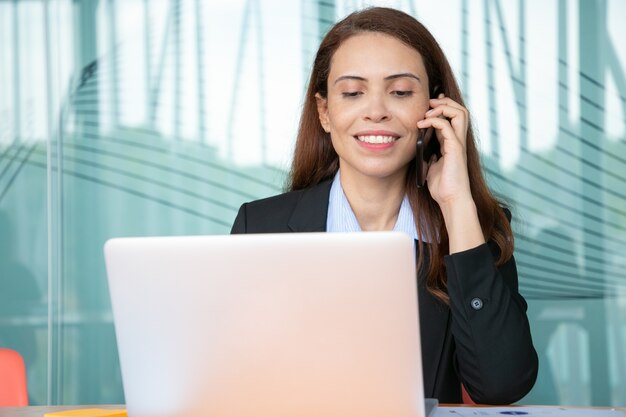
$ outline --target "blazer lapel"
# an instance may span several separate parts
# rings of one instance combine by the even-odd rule
[[[427,398],[433,398],[438,383],[439,369],[441,361],[447,355],[444,351],[446,339],[449,335],[449,308],[429,293],[426,287],[425,274],[419,274],[418,279],[418,294],[419,312],[422,354],[422,364],[424,379],[424,393]],[[429,262],[427,252],[426,253],[425,265],[427,266]],[[419,251],[416,241],[416,251]]]
[[[287,225],[290,230],[294,232],[322,232],[326,231],[326,226],[330,191],[332,183],[331,179],[303,191],[302,195],[295,207],[289,220]]]

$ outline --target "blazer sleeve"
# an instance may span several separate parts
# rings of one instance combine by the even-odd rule
[[[459,376],[469,394],[475,402],[489,404],[508,404],[517,401],[529,392],[535,382],[538,369],[538,358],[532,342],[529,323],[526,313],[527,305],[518,290],[518,279],[515,261],[513,257],[497,268],[495,261],[499,255],[499,248],[493,241],[472,249],[445,257],[451,313],[451,328],[456,346],[456,359],[455,364]]]

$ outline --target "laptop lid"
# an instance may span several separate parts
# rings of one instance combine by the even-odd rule
[[[129,415],[136,417],[221,416],[275,417],[366,416],[422,417],[424,410],[414,250],[413,241],[401,232],[325,233],[133,238],[116,238],[105,243],[105,255],[125,396]]]

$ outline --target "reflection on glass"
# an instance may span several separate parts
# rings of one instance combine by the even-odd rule
[[[280,192],[288,165],[307,74],[319,39],[333,21],[362,6],[362,2],[305,0],[298,2],[247,0],[208,2],[197,0],[60,0],[56,1],[0,2],[0,281],[0,343],[18,345],[35,368],[30,388],[34,403],[123,402],[101,247],[106,238],[122,235],[227,233],[240,203]],[[384,2],[418,16],[441,41],[463,87],[478,131],[489,182],[514,207],[521,292],[527,297],[534,336],[542,361],[537,387],[523,402],[541,404],[626,405],[626,294],[623,254],[626,250],[626,158],[626,49],[625,4],[620,1],[570,3],[555,0],[520,2],[449,0],[438,4],[421,0]],[[47,291],[52,295],[51,311],[60,316],[60,325],[47,329]],[[54,268],[48,272],[47,242],[57,245],[50,252]],[[48,358],[47,339],[55,341]],[[37,325],[16,326],[23,320]]]

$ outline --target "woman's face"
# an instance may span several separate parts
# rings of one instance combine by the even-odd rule
[[[339,157],[342,177],[348,175],[355,179],[365,177],[386,179],[395,176],[405,177],[408,164],[414,157],[417,131],[416,123],[423,118],[429,107],[428,79],[421,55],[417,51],[389,35],[372,32],[353,36],[343,42],[332,57],[328,81],[328,94],[326,99],[316,95],[321,124],[330,134],[333,146]]]

